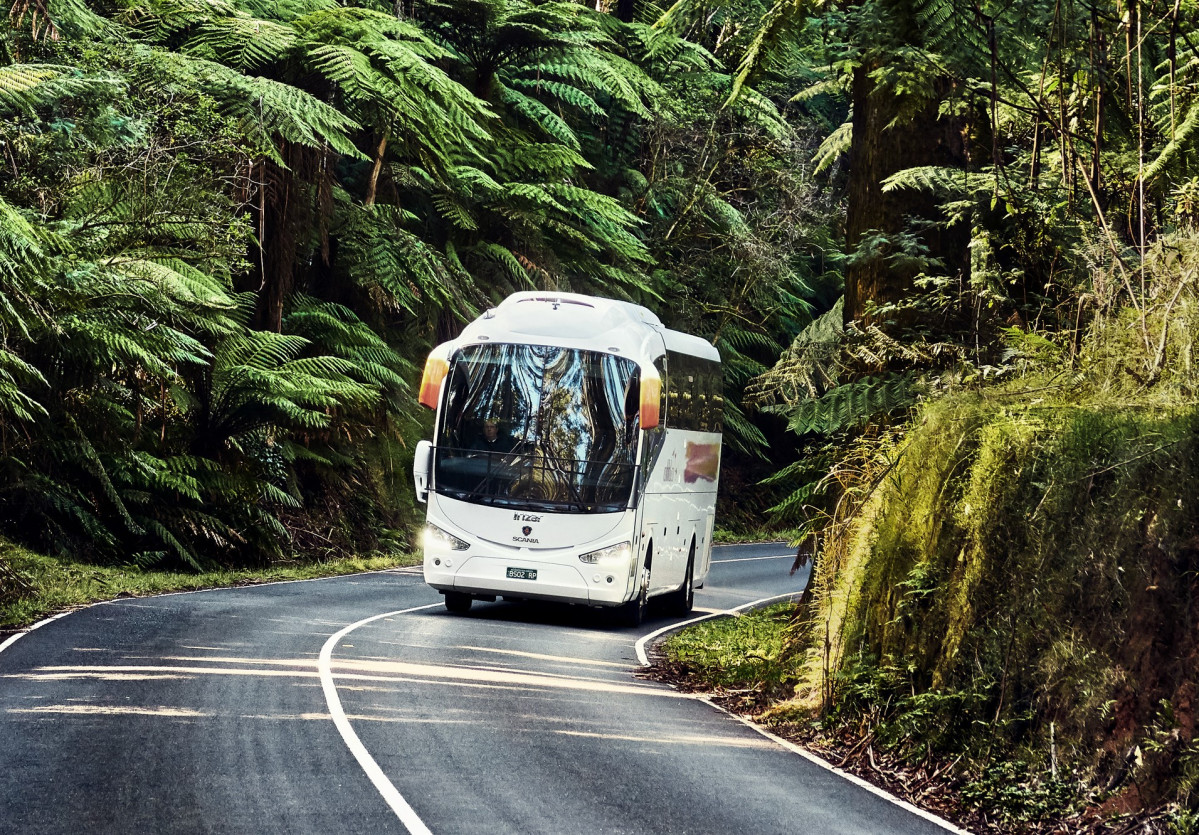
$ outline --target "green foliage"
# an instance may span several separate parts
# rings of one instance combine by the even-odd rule
[[[715,686],[732,689],[751,688],[758,692],[784,693],[790,680],[782,656],[788,628],[795,610],[793,604],[784,603],[740,615],[735,618],[719,618],[705,621],[688,630],[671,635],[662,646],[662,650],[671,663]]]
[[[786,234],[760,233],[773,210],[750,193],[763,180],[776,206],[796,179],[781,155],[794,134],[771,100],[751,89],[719,119],[725,132],[745,123],[756,138],[729,152],[719,176],[689,180],[685,171],[653,173],[663,134],[709,118],[732,81],[712,52],[673,33],[565,3],[459,0],[423,5],[410,21],[383,7],[297,2],[141,0],[116,7],[58,3],[46,8],[19,2],[0,44],[0,163],[13,174],[0,185],[0,527],[55,553],[75,553],[96,561],[197,568],[283,558],[294,549],[339,553],[371,546],[379,530],[403,528],[413,511],[407,467],[411,438],[428,431],[409,401],[423,353],[455,325],[511,290],[554,286],[653,301],[684,283],[709,306],[689,325],[726,349],[733,389],[760,372],[806,317],[811,293],[791,265]],[[678,255],[657,244],[680,219],[699,248],[716,255],[720,268],[675,281],[652,269]],[[771,269],[727,306],[720,281],[736,267],[737,253],[721,252],[728,239]],[[760,427],[733,404],[729,432],[748,453],[767,443]],[[646,193],[654,187],[674,216],[647,219]],[[778,310],[782,326],[764,321]]]
[[[123,596],[139,597],[172,592],[271,582],[281,582],[387,569],[399,565],[417,564],[420,557],[402,546],[387,552],[329,562],[315,561],[274,566],[269,568],[219,570],[188,574],[127,566],[99,566],[82,564],[75,560],[45,556],[0,540],[0,628],[21,628],[57,612]]]
[[[984,808],[995,817],[999,826],[1012,827],[1037,822],[1055,822],[1078,811],[1075,787],[1067,780],[1039,777],[1025,761],[1012,760],[997,763],[987,768],[977,779],[969,781],[962,789],[962,797],[968,804]]]
[[[833,388],[819,397],[804,402],[790,414],[788,428],[797,434],[815,433],[831,435],[853,428],[859,428],[880,416],[893,415],[900,407],[912,405],[915,401],[912,374],[898,374],[885,377],[867,377]]]
[[[1191,570],[1193,521],[1187,486],[1196,479],[1195,408],[1132,409],[1099,398],[1079,403],[1080,390],[1039,386],[1032,380],[983,396],[955,397],[925,408],[891,464],[879,473],[856,521],[820,558],[821,615],[813,645],[831,648],[811,658],[808,682],[819,680],[824,664],[835,673],[824,689],[832,720],[841,723],[883,701],[894,707],[871,720],[876,735],[919,757],[926,745],[948,758],[963,756],[966,770],[976,775],[967,795],[1020,821],[1059,815],[1079,801],[1077,787],[1044,777],[1050,770],[1076,771],[1084,789],[1125,786],[1118,764],[1100,755],[1089,741],[1108,731],[1111,705],[1124,717],[1120,745],[1151,749],[1156,727],[1157,698],[1174,693],[1178,683],[1162,675],[1156,655],[1133,660],[1139,640],[1166,641],[1161,653],[1187,652],[1187,637],[1157,632],[1152,624],[1190,617],[1187,572]],[[1167,800],[1186,785],[1171,768],[1179,755],[1171,749],[1138,771],[1139,790]],[[1004,783],[981,753],[1000,759],[1033,757],[1028,780]],[[1024,386],[1040,392],[1037,398],[1021,398]],[[893,698],[864,688],[887,687]]]

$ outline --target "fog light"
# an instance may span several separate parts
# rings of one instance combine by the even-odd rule
[[[440,566],[441,564],[441,559],[439,558],[435,558],[434,561],[435,566]]]
[[[612,575],[608,575],[606,579],[607,583],[611,584],[612,582],[613,584],[614,579]]]

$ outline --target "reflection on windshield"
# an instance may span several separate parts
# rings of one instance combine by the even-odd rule
[[[634,478],[638,435],[639,372],[632,360],[603,353],[536,345],[489,344],[465,347],[454,356],[446,386],[445,406],[439,431],[434,481],[437,492],[473,502],[543,511],[614,512],[628,507]]]

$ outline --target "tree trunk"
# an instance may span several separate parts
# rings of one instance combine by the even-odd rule
[[[300,250],[308,242],[300,240],[304,230],[312,230],[318,226],[316,193],[322,186],[322,182],[314,182],[328,162],[321,151],[285,142],[280,150],[287,167],[265,159],[259,166],[261,175],[257,228],[258,250],[250,260],[256,267],[238,289],[255,291],[257,300],[252,326],[257,329],[281,332],[285,300],[296,288],[297,276],[304,273],[312,252]]]
[[[897,251],[886,244],[874,255],[858,251],[864,240],[878,232],[893,238],[906,230],[911,220],[941,221],[935,196],[907,189],[883,193],[882,184],[887,177],[907,168],[934,165],[964,168],[966,161],[965,123],[959,118],[938,118],[939,95],[911,119],[887,127],[899,112],[901,103],[892,91],[877,88],[870,74],[875,67],[864,65],[855,70],[852,87],[853,115],[849,165],[846,250],[851,257],[846,272],[844,315],[846,323],[877,324],[883,317],[868,312],[870,306],[898,303],[910,295],[917,272],[913,267],[890,263],[889,256]],[[968,268],[969,231],[963,225],[947,228],[922,225],[917,237],[928,249],[929,256],[942,260],[945,272],[952,275]],[[902,328],[914,318],[913,312],[892,312],[884,317]]]

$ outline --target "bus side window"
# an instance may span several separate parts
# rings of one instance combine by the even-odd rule
[[[669,424],[672,428],[710,432],[720,432],[722,427],[723,395],[723,375],[720,363],[698,357],[671,351],[667,353],[670,373],[669,399],[672,411]]]
[[[654,365],[659,374],[661,380],[660,395],[660,419],[659,429],[669,425],[673,417],[667,413],[670,399],[671,382],[669,375],[669,368],[666,355],[663,355],[654,360]]]
[[[718,432],[722,430],[723,412],[723,391],[724,381],[721,366],[716,365],[712,377],[712,391],[710,404],[712,431]]]

